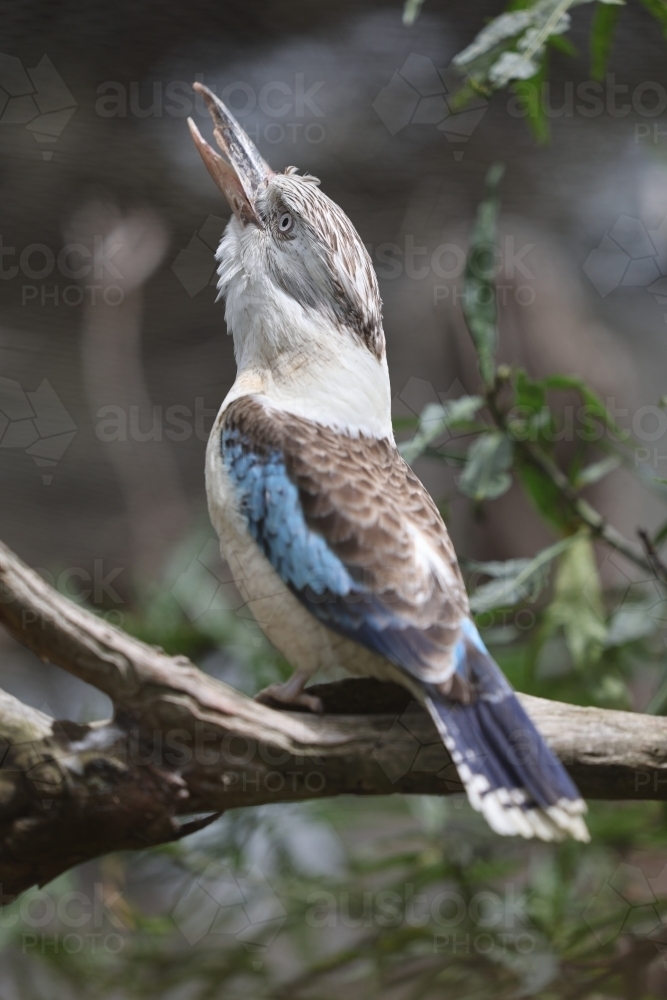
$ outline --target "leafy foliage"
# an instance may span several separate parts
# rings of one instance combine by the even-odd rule
[[[663,0],[639,0],[647,10],[659,23],[662,29],[664,35],[667,39],[667,3]]]
[[[599,659],[606,640],[602,592],[591,540],[581,535],[561,556],[555,577],[553,597],[544,618],[543,633],[546,637],[561,627],[575,667],[582,667]]]
[[[511,485],[511,477],[507,470],[512,466],[512,442],[505,434],[493,431],[479,437],[469,449],[465,467],[459,482],[459,488],[464,494],[477,501],[497,498],[507,491]]]
[[[494,280],[495,255],[498,251],[494,244],[497,209],[497,189],[504,171],[502,165],[493,165],[487,176],[487,196],[480,205],[471,240],[471,247],[466,263],[463,306],[463,311],[476,348],[482,379],[487,386],[492,383],[495,375],[494,357],[497,346],[497,309]]]
[[[597,4],[592,23],[590,44],[591,74],[594,80],[602,81],[604,77],[613,43],[614,35],[620,11],[620,4]]]
[[[407,462],[411,463],[420,455],[436,440],[451,431],[471,430],[475,416],[483,404],[482,396],[464,396],[441,404],[432,403],[427,405],[420,415],[419,425],[413,438],[400,444],[400,451]]]
[[[523,4],[498,16],[483,28],[469,46],[455,57],[453,64],[467,71],[479,87],[489,91],[499,89],[514,81],[534,80],[542,68],[549,42],[553,44],[571,27],[570,10],[593,0],[534,0],[534,3]],[[603,74],[611,44],[616,20],[615,11],[613,15],[596,13],[593,23],[591,46],[593,57],[593,70]],[[599,8],[623,6],[624,0],[597,0]]]
[[[531,603],[537,600],[547,583],[550,563],[570,547],[579,542],[579,536],[571,535],[544,550],[531,559],[513,559],[502,562],[481,562],[467,561],[466,568],[477,573],[490,576],[492,580],[476,589],[470,601],[473,612],[480,613],[505,607],[513,607],[524,601]]]
[[[566,32],[571,26],[570,9],[592,0],[536,0],[536,2],[509,11],[495,18],[480,31],[472,43],[454,58],[454,65],[465,69],[479,85],[491,90],[502,88],[512,81],[531,79],[538,73],[548,42]],[[616,4],[620,0],[610,0]]]
[[[537,141],[543,143],[549,139],[549,126],[542,98],[543,87],[548,77],[549,50],[559,50],[570,56],[576,55],[576,50],[565,36],[571,26],[571,12],[574,8],[595,3],[590,29],[590,71],[593,81],[604,80],[621,11],[627,0],[510,0],[507,10],[486,23],[470,44],[454,57],[453,64],[461,73],[461,87],[453,102],[459,110],[480,93],[488,97],[495,91],[511,87],[525,110],[528,122]],[[667,39],[667,2],[663,0],[639,0],[658,24]],[[424,0],[405,0],[403,23],[410,25],[416,20]]]

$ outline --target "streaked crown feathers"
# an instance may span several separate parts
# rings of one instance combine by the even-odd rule
[[[233,279],[245,265],[262,271],[262,279],[273,283],[307,312],[315,310],[334,327],[349,332],[363,343],[379,361],[384,355],[384,336],[382,328],[382,306],[376,277],[370,257],[354,226],[341,208],[321,191],[318,179],[307,174],[299,175],[296,167],[288,167],[283,174],[274,174],[257,200],[256,209],[263,226],[243,226],[233,217],[218,250],[220,295],[226,295]]]

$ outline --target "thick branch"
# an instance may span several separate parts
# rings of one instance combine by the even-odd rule
[[[114,721],[86,726],[54,721],[7,696],[0,696],[0,736],[4,737],[0,789],[0,879],[5,897],[47,880],[74,864],[112,850],[141,848],[179,838],[198,826],[180,819],[197,813],[217,814],[229,808],[344,794],[446,794],[462,791],[457,775],[428,716],[403,688],[370,680],[349,680],[317,688],[325,704],[324,716],[278,711],[258,703],[205,674],[184,657],[172,657],[133,638],[61,596],[0,543],[0,620],[15,637],[37,653],[106,692],[117,706]],[[588,798],[667,799],[667,719],[572,706],[521,695],[524,705]]]

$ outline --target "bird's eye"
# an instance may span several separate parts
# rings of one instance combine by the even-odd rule
[[[293,220],[292,216],[289,212],[285,212],[280,215],[278,226],[280,233],[287,233],[292,229],[293,225]]]

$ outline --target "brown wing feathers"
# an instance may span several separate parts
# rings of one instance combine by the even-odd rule
[[[299,490],[301,504],[309,528],[321,534],[352,575],[365,588],[377,596],[409,625],[429,633],[429,638],[443,653],[458,636],[458,623],[468,611],[467,598],[451,541],[433,500],[397,452],[393,441],[351,436],[270,407],[259,398],[250,396],[232,402],[225,413],[225,425],[238,431],[251,442],[254,450],[267,454],[276,448],[283,456],[288,474]],[[420,534],[450,570],[445,582],[415,555],[415,532]]]

